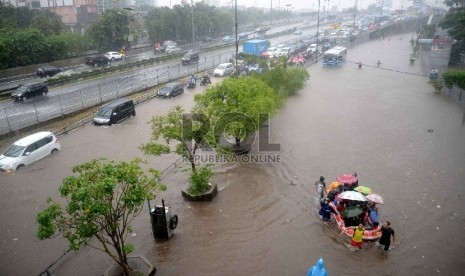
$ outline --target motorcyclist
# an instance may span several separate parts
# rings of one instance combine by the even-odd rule
[[[191,87],[195,87],[196,83],[196,78],[195,74],[191,74],[189,82],[189,86]]]

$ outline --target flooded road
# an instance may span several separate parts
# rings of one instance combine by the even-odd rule
[[[214,181],[221,190],[212,203],[193,203],[182,200],[180,191],[187,179],[188,166],[182,164],[167,171],[163,179],[169,188],[152,203],[160,204],[162,197],[179,217],[180,222],[172,240],[155,244],[151,235],[149,218],[145,210],[134,223],[135,235],[129,238],[135,245],[135,252],[145,254],[157,267],[157,275],[303,275],[322,256],[330,275],[461,275],[465,267],[465,211],[463,201],[465,194],[465,128],[462,124],[463,109],[449,99],[434,94],[419,65],[409,66],[411,49],[408,35],[371,42],[349,49],[346,63],[340,68],[322,68],[320,64],[307,67],[312,78],[298,96],[290,98],[281,111],[272,118],[270,126],[270,143],[280,144],[280,162],[229,164],[216,164]],[[137,116],[111,128],[88,125],[60,138],[63,151],[30,166],[16,175],[0,175],[0,210],[2,241],[0,245],[0,275],[35,275],[63,254],[68,245],[60,237],[47,241],[37,241],[33,222],[37,211],[42,208],[48,195],[54,196],[62,178],[70,174],[72,166],[100,156],[121,160],[142,156],[155,168],[163,169],[176,160],[176,155],[159,158],[143,156],[136,147],[150,138],[150,128],[146,123],[154,113],[164,113],[177,103],[188,108],[193,105],[187,89],[181,97],[163,101],[154,100],[137,107]],[[399,244],[387,254],[367,242],[359,252],[351,252],[347,247],[348,240],[340,234],[334,223],[323,223],[317,214],[318,208],[313,183],[323,174],[328,184],[341,173],[358,172],[361,185],[369,186],[384,197],[386,203],[380,207],[380,220],[390,220]],[[84,247],[78,252],[69,254],[51,269],[57,275],[100,275],[112,262],[105,255]],[[361,70],[352,61],[366,64]],[[378,59],[382,62],[380,68],[375,66]],[[258,149],[254,148],[251,154],[259,154]]]

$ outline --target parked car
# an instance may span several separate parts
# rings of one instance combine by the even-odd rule
[[[40,95],[44,95],[45,96],[48,92],[48,88],[46,84],[41,82],[37,82],[33,83],[29,83],[21,86],[11,93],[11,96],[14,101],[25,101],[30,98],[36,96]]]
[[[193,63],[197,63],[199,60],[199,54],[195,52],[188,52],[186,53],[185,53],[181,60],[182,64],[185,65],[189,65]]]
[[[173,82],[165,85],[163,88],[158,91],[157,96],[159,97],[170,98],[179,94],[182,94],[184,91],[183,83]]]
[[[302,35],[303,34],[302,30],[295,30],[294,33],[294,35]]]
[[[98,66],[107,65],[111,62],[110,61],[106,56],[102,55],[97,55],[95,56],[87,56],[85,60],[85,64],[91,66]]]
[[[224,63],[215,68],[213,73],[215,77],[216,76],[224,76],[232,74],[234,71],[234,67],[232,63]]]
[[[55,75],[63,71],[63,69],[62,68],[58,68],[54,66],[44,66],[46,67],[41,67],[37,69],[36,75],[39,77],[50,77]]]
[[[228,44],[232,44],[234,40],[233,39],[231,36],[224,36],[222,40],[224,44],[225,43]]]
[[[93,120],[94,124],[99,125],[105,124],[110,125],[117,123],[131,116],[135,116],[136,114],[134,104],[132,99],[122,98],[123,99],[118,99],[106,104],[99,109]]]
[[[173,41],[167,40],[168,41],[164,41],[163,46],[165,49],[169,47],[167,46],[172,46],[177,47],[177,43]]]
[[[181,51],[181,49],[176,46],[172,45],[170,45],[166,48],[165,53],[170,54],[176,53]]]
[[[106,54],[105,52],[105,57],[106,57],[110,60],[112,61],[119,60],[123,59],[124,56],[118,52],[107,52]]]
[[[0,171],[18,170],[36,161],[41,159],[50,154],[53,154],[61,150],[61,146],[58,140],[52,132],[39,132],[25,137],[15,142],[9,147],[5,151],[0,157]]]

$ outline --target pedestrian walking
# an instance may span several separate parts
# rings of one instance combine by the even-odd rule
[[[363,224],[360,223],[358,227],[354,229],[354,233],[351,241],[351,245],[360,249],[362,249],[363,237],[364,231]]]
[[[379,231],[381,232],[381,237],[379,241],[379,246],[382,247],[384,246],[384,250],[387,251],[389,250],[391,242],[391,236],[392,238],[392,244],[395,245],[396,243],[395,233],[393,229],[390,226],[390,222],[388,221],[387,220],[379,230],[376,231],[380,232]]]
[[[315,189],[317,194],[320,201],[324,200],[323,199],[326,195],[326,185],[324,181],[325,180],[324,176],[320,176],[320,178],[319,180],[315,182]]]
[[[324,266],[324,262],[322,258],[320,258],[317,262],[317,264],[310,268],[306,275],[309,276],[328,276],[327,272]]]

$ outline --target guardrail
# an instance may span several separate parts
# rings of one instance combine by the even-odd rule
[[[121,97],[145,90],[151,87],[190,75],[197,72],[209,70],[221,63],[227,62],[231,56],[221,55],[206,57],[201,62],[191,66],[173,65],[160,68],[148,69],[145,72],[133,74],[97,83],[81,89],[77,89],[53,96],[49,96],[43,101],[38,101],[33,104],[21,103],[0,110],[0,135],[3,135],[56,118],[77,112],[112,100]]]

